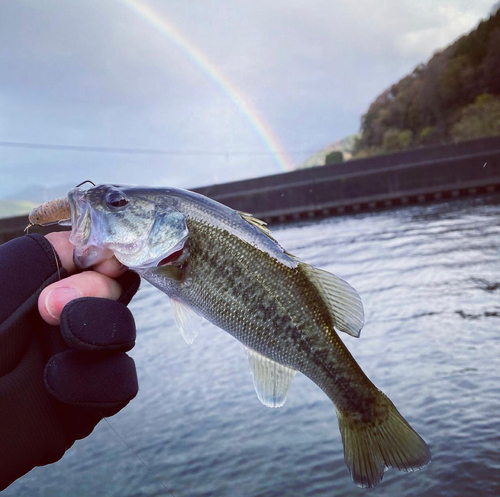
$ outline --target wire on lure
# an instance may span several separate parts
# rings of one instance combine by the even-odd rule
[[[47,226],[67,221],[71,218],[71,210],[68,198],[66,195],[65,197],[61,197],[48,201],[33,209],[28,216],[29,223],[24,231],[28,232],[29,228],[33,226]],[[75,186],[77,188],[87,183],[91,184],[95,187],[95,183],[90,180],[86,180]]]

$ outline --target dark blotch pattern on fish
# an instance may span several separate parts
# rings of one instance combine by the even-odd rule
[[[222,229],[190,219],[188,225],[190,236],[190,251],[188,281],[178,283],[177,290],[179,297],[193,308],[201,309],[207,319],[228,332],[248,347],[282,364],[302,372],[322,388],[335,402],[338,408],[347,412],[356,411],[372,404],[378,391],[363,373],[334,330],[328,309],[315,288],[300,268],[287,268],[272,257]]]

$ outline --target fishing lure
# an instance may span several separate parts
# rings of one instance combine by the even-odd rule
[[[71,218],[71,207],[67,196],[64,196],[48,201],[33,209],[28,216],[29,223],[25,230],[26,231],[33,226],[47,226],[55,224],[69,225],[69,222]],[[94,187],[95,185],[91,180],[86,180],[75,187],[77,188],[86,183],[91,183]]]
[[[25,230],[26,231],[33,226],[46,226],[61,223],[71,218],[71,210],[68,198],[66,195],[65,197],[61,197],[48,201],[33,209],[28,216],[29,223]]]

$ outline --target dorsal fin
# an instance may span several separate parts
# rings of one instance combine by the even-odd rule
[[[277,243],[277,242],[273,237],[271,231],[267,227],[267,223],[253,216],[252,214],[241,211],[238,211],[241,217],[250,224],[258,229],[272,240]]]
[[[252,214],[241,211],[238,211],[243,220],[244,220],[256,228],[265,235],[273,242],[282,250],[284,254],[296,261],[298,261],[297,257],[283,249],[276,239],[273,236],[271,230],[267,227],[267,223],[253,216]]]
[[[364,324],[364,313],[361,299],[357,292],[346,282],[340,278],[326,271],[316,268],[304,263],[300,263],[299,266],[304,272],[319,292],[329,309],[335,329],[342,331],[354,337],[359,337],[362,328]]]

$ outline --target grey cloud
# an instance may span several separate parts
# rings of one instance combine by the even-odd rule
[[[123,2],[112,0],[20,0],[0,4],[0,140],[120,147],[152,148],[191,152],[186,155],[136,157],[60,152],[0,149],[0,197],[13,189],[22,171],[42,182],[71,182],[73,176],[80,180],[86,170],[100,180],[175,184],[186,186],[279,172],[276,162],[249,122],[219,85],[172,41]],[[203,1],[149,1],[149,5],[168,20],[207,55],[214,64],[256,108],[298,164],[311,152],[336,139],[357,131],[361,114],[378,93],[430,56],[443,42],[434,35],[441,32],[452,39],[488,13],[491,1],[446,0],[437,6],[434,2],[386,1],[275,0]]]

